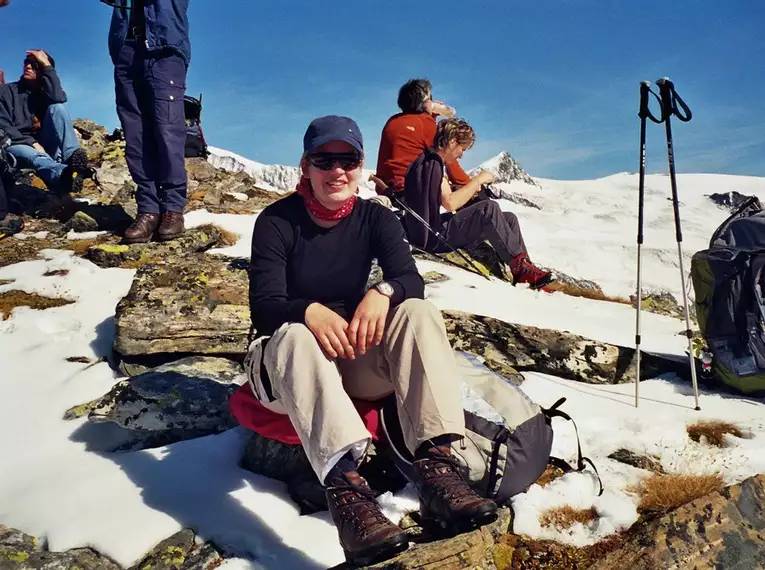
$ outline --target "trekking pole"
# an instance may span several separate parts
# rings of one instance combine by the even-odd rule
[[[636,326],[635,345],[636,343],[635,360],[635,407],[639,407],[640,357],[641,330],[640,326],[642,287],[641,279],[642,273],[642,263],[641,250],[643,242],[644,197],[646,126],[648,118],[655,123],[660,124],[663,119],[657,119],[651,112],[649,108],[649,94],[653,95],[661,106],[661,100],[657,94],[651,90],[649,81],[643,81],[640,85],[640,102],[638,115],[640,119],[640,154],[639,177],[638,218],[637,253]]]
[[[462,258],[474,272],[490,281],[492,281],[490,277],[480,270],[470,258],[447,242],[445,238],[444,238],[417,213],[397,197],[393,194],[390,194],[397,205],[425,226],[440,242]]]
[[[675,225],[679,259],[679,263],[686,329],[685,334],[688,340],[688,348],[695,402],[695,410],[700,410],[697,377],[692,342],[692,334],[689,315],[688,300],[685,284],[685,275],[683,265],[683,256],[681,222],[679,212],[679,204],[670,118],[673,114],[682,122],[687,122],[691,120],[692,114],[689,108],[676,92],[673,83],[665,77],[656,81],[658,86],[662,105],[662,118],[665,122],[670,176]]]

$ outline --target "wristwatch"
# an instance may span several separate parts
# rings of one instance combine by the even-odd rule
[[[390,299],[394,295],[394,290],[393,286],[389,283],[385,281],[381,281],[373,287],[380,293]]]

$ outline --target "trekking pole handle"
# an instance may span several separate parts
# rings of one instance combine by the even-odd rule
[[[648,81],[642,81],[640,85],[640,104],[638,116],[642,119],[648,118],[654,123],[659,124],[663,122],[664,116],[662,102],[659,96],[650,88],[652,82]],[[662,118],[658,119],[653,115],[649,108],[649,94],[654,96],[653,97],[657,100],[662,111]]]
[[[673,83],[667,76],[656,81],[659,88],[662,105],[662,119],[666,120],[669,116],[674,115],[682,122],[686,122],[690,121],[692,117],[692,113],[689,107],[677,93]]]

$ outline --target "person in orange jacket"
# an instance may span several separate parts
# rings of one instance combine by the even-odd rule
[[[383,129],[379,148],[376,175],[387,187],[387,191],[391,191],[397,195],[403,191],[407,169],[426,149],[433,146],[437,128],[436,116],[454,116],[454,109],[432,98],[432,85],[428,79],[411,79],[400,88],[397,102],[401,112],[389,118]],[[466,186],[471,180],[456,160],[447,165],[448,176],[451,184],[457,187]]]

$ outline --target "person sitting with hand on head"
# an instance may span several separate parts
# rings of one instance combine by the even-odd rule
[[[454,117],[454,109],[432,98],[432,85],[428,79],[411,79],[400,88],[397,103],[402,112],[389,118],[383,129],[379,148],[376,175],[386,187],[376,190],[383,193],[393,193],[398,199],[402,197],[407,169],[422,152],[433,145],[437,127],[436,116]],[[447,165],[447,172],[450,182],[458,187],[468,184],[471,180],[456,160]]]
[[[477,495],[459,474],[451,454],[450,442],[464,437],[464,418],[456,365],[439,310],[424,298],[424,283],[416,267],[400,223],[391,211],[372,201],[356,199],[364,157],[362,134],[354,121],[348,117],[328,116],[313,120],[304,135],[304,154],[300,163],[302,175],[297,192],[268,206],[257,218],[253,232],[250,275],[250,300],[253,325],[260,337],[251,342],[244,364],[255,396],[270,410],[288,415],[319,481],[324,485],[330,512],[348,561],[360,565],[390,557],[408,547],[407,534],[385,517],[366,481],[358,474],[357,464],[372,439],[350,398],[375,401],[394,395],[406,445],[415,456],[413,481],[420,498],[422,516],[451,524],[482,524],[496,516],[496,503]],[[385,280],[366,291],[366,285],[373,259],[377,260]]]
[[[433,147],[426,150],[411,165],[406,175],[404,194],[406,203],[429,225],[430,229],[412,215],[405,215],[404,223],[409,241],[414,246],[436,253],[442,252],[443,245],[430,228],[440,233],[448,244],[454,248],[468,247],[486,240],[492,245],[500,258],[509,268],[515,283],[528,283],[533,290],[547,286],[552,280],[552,274],[536,267],[530,259],[521,231],[517,216],[511,212],[503,212],[496,201],[488,199],[470,203],[484,184],[491,184],[494,180],[494,175],[487,171],[481,172],[466,185],[454,190],[446,174],[445,166],[461,158],[464,152],[472,147],[475,141],[475,133],[471,126],[463,119],[449,118],[439,123]],[[448,213],[442,216],[440,212],[442,206]]]
[[[18,167],[33,169],[50,190],[61,192],[80,192],[84,178],[92,175],[85,152],[80,146],[69,115],[64,104],[67,98],[55,69],[55,60],[44,50],[27,50],[23,65],[23,73],[19,81],[0,85],[0,126],[10,137],[10,147],[6,150]]]

